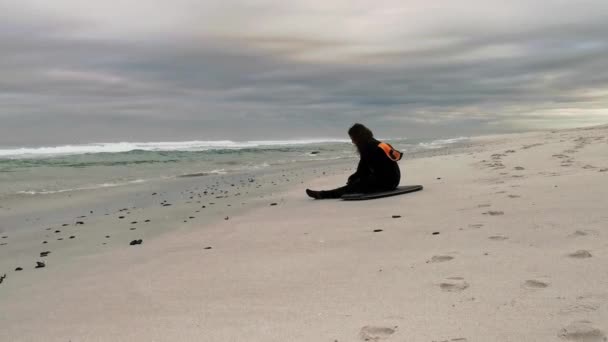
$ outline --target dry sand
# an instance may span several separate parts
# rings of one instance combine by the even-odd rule
[[[593,128],[475,138],[475,145],[454,154],[403,161],[403,184],[424,184],[424,191],[375,201],[310,200],[304,196],[305,187],[322,188],[340,185],[347,174],[322,177],[274,195],[276,206],[265,205],[230,217],[146,240],[143,245],[116,247],[56,260],[40,270],[10,271],[0,289],[0,341],[453,341],[606,341],[608,323],[608,126]]]

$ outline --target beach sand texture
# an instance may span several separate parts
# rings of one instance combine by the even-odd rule
[[[36,242],[36,246],[8,252],[12,236],[2,239],[0,273],[8,274],[0,286],[0,341],[428,341],[571,341],[598,342],[608,338],[608,126],[474,138],[472,146],[451,154],[403,161],[403,184],[423,184],[424,191],[384,199],[356,202],[333,200],[314,201],[304,196],[305,187],[318,189],[340,185],[348,174],[341,167],[324,176],[267,196],[256,209],[150,237],[134,247],[126,243],[88,253],[53,251]],[[14,255],[35,254],[51,250],[48,256],[34,259],[45,262],[44,268],[34,269],[35,261]],[[181,222],[182,217],[162,217],[162,222]],[[104,225],[91,223],[104,236]],[[148,224],[159,224],[161,216]]]

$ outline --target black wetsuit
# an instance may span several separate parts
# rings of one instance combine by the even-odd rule
[[[323,198],[338,198],[347,193],[365,193],[381,191],[393,190],[399,185],[401,175],[398,163],[390,159],[382,149],[377,145],[381,143],[377,140],[373,140],[360,147],[360,160],[356,172],[348,178],[347,185],[333,190],[325,191],[321,191]]]

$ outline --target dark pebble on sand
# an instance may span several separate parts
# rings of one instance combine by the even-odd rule
[[[47,244],[48,242],[47,241],[43,241],[42,244]]]
[[[143,240],[141,239],[137,240],[132,240],[130,243],[130,245],[138,245],[142,244]]]
[[[441,180],[441,177],[437,177],[437,180]]]
[[[49,251],[44,251],[46,252],[41,252],[40,255],[40,257],[44,257],[48,256],[48,254],[52,253]]]
[[[58,238],[59,239],[56,239],[60,241],[64,239],[62,238]]]
[[[276,203],[271,203],[270,206],[275,206],[278,204]]]
[[[74,236],[70,236],[69,239],[74,239],[76,237]]]
[[[153,195],[157,195],[157,193],[155,192],[153,193],[151,194]]]
[[[2,236],[3,240],[4,239],[8,238],[8,236]]]
[[[377,229],[373,230],[373,232],[381,232],[384,230],[380,229]]]
[[[130,230],[136,230],[136,228],[135,227],[131,227]]]
[[[55,233],[60,233],[61,231],[60,230],[56,230]]]
[[[120,216],[117,218],[122,219],[126,218],[124,217],[126,216]]]
[[[194,216],[190,216],[189,219],[194,219],[195,217]]]
[[[34,268],[43,268],[47,265],[43,262],[38,261],[37,263],[36,261],[36,267]]]
[[[203,249],[208,250],[212,249],[212,247],[206,247]]]
[[[15,271],[21,271],[24,269],[22,267],[19,267],[15,268]]]
[[[6,277],[6,274],[5,274],[1,276],[0,277],[0,284],[2,284],[2,283]]]
[[[105,238],[110,238],[110,235],[106,235]]]
[[[229,220],[229,217],[227,216],[226,215],[225,220]]]
[[[392,215],[392,218],[401,218],[401,215]]]
[[[143,222],[147,222],[145,223],[152,221],[148,219]]]
[[[62,224],[63,227],[64,225],[64,227],[69,225],[67,224]]]
[[[168,207],[166,206],[170,206],[173,204],[166,203],[161,206]]]
[[[133,221],[133,222],[130,223],[132,224],[137,224],[138,222],[137,221]]]
[[[438,235],[441,233],[437,232],[433,232],[432,235]]]
[[[84,222],[82,221],[78,221],[74,224],[79,225],[84,225]]]

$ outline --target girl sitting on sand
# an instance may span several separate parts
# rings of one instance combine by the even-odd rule
[[[389,144],[383,143],[375,139],[371,130],[361,124],[356,123],[349,129],[348,133],[360,156],[360,160],[356,172],[349,177],[346,185],[332,190],[318,191],[306,189],[306,193],[311,197],[317,199],[321,199],[340,198],[342,195],[350,193],[365,193],[394,190],[399,185],[400,179],[400,170],[397,162],[401,159],[402,154],[394,149]]]

